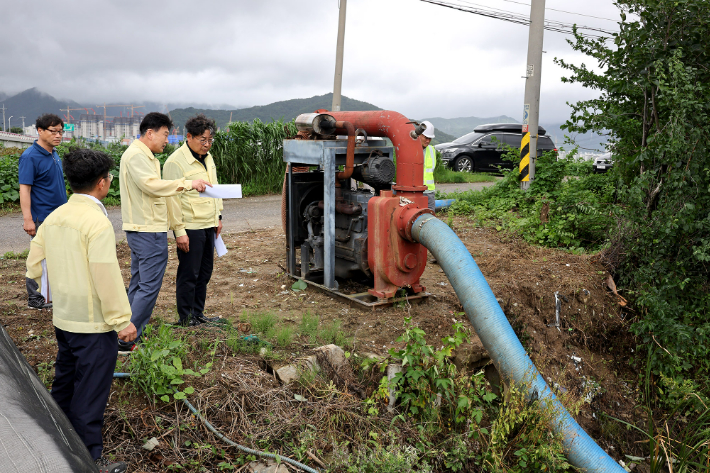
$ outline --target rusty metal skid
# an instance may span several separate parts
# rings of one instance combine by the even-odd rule
[[[381,298],[374,296],[368,292],[357,293],[353,294],[346,294],[334,289],[331,289],[314,281],[306,279],[294,274],[289,274],[290,277],[304,282],[309,285],[327,293],[338,297],[348,302],[353,306],[358,307],[364,307],[372,309],[391,306],[398,303],[407,303],[411,304],[421,302],[427,299],[431,294],[426,292],[420,292],[416,294],[399,297]]]

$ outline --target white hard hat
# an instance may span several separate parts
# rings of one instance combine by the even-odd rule
[[[428,121],[424,121],[420,124],[427,126],[426,127],[422,134],[426,137],[431,139],[435,138],[435,128],[433,124]]]

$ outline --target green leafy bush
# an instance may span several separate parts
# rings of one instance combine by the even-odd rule
[[[19,202],[19,181],[18,170],[19,158],[22,152],[19,148],[0,148],[0,204],[7,202]]]
[[[183,367],[183,361],[187,356],[187,344],[185,339],[177,334],[170,326],[162,324],[157,327],[147,325],[142,334],[142,342],[138,349],[132,352],[129,364],[132,382],[150,396],[156,396],[164,402],[170,402],[170,394],[175,399],[183,399],[194,392],[194,388],[185,384],[185,377],[189,376],[198,377],[207,373],[212,365],[211,361],[202,368],[191,369]]]
[[[565,458],[561,434],[554,434],[549,427],[554,412],[547,403],[526,399],[527,389],[510,382],[506,383],[506,394],[502,400],[488,389],[483,370],[473,374],[459,372],[450,360],[453,350],[468,340],[468,333],[460,322],[453,324],[453,335],[442,338],[442,348],[437,350],[426,343],[424,331],[412,324],[411,319],[406,318],[404,334],[397,341],[406,343],[403,349],[389,351],[392,358],[401,362],[403,370],[388,383],[386,376],[371,398],[364,401],[370,415],[378,415],[379,411],[373,406],[388,397],[388,388],[392,389],[407,417],[412,417],[419,431],[419,438],[414,440],[417,449],[438,471],[485,471],[530,473],[542,471],[575,471]],[[394,420],[406,418],[400,414]]]
[[[456,367],[450,360],[453,350],[470,339],[469,334],[460,321],[453,325],[454,334],[442,339],[443,348],[436,350],[425,342],[425,331],[413,325],[410,317],[405,319],[405,331],[396,341],[405,343],[405,347],[400,350],[389,350],[392,358],[401,362],[403,370],[392,379],[391,385],[403,407],[412,415],[429,420],[436,419],[449,430],[452,426],[465,424],[469,420],[474,420],[478,425],[483,417],[482,405],[489,404],[496,398],[495,394],[486,391],[483,386],[484,382],[480,376],[472,378],[458,373]]]
[[[559,247],[577,251],[598,249],[608,242],[608,234],[614,223],[618,208],[614,201],[615,188],[611,174],[593,174],[591,163],[578,160],[573,152],[564,159],[558,159],[555,153],[544,153],[537,161],[535,178],[528,191],[521,191],[518,176],[519,150],[510,149],[504,158],[515,163],[512,170],[501,169],[504,178],[493,186],[477,191],[449,194],[448,197],[458,199],[449,210],[454,215],[472,215],[481,223],[489,223],[518,233],[529,242],[551,247]]]
[[[708,164],[710,124],[710,76],[707,33],[710,28],[710,3],[705,0],[680,1],[620,1],[622,25],[611,41],[592,40],[577,34],[571,46],[598,62],[599,68],[556,61],[572,74],[565,80],[600,92],[600,98],[572,104],[573,114],[566,126],[570,131],[608,133],[615,160],[615,172],[619,180],[618,200],[625,206],[611,244],[613,265],[621,288],[631,295],[639,315],[632,328],[642,346],[659,344],[665,349],[656,351],[650,361],[654,372],[679,377],[708,377],[710,370],[710,271],[710,168]]]

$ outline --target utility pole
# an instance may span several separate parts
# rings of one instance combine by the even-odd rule
[[[24,133],[25,123],[24,119],[25,121],[25,117],[23,116],[19,118],[23,119],[22,120],[22,121],[23,135]]]
[[[3,103],[2,110],[3,116],[2,131],[6,131],[5,126],[5,111],[6,109]]]
[[[346,18],[346,10],[347,0],[339,0],[339,21],[336,54],[336,63],[334,83],[333,98],[331,110],[334,111],[341,111],[341,96],[342,78],[343,60],[344,38]]]
[[[541,79],[541,73],[542,53],[544,34],[545,0],[532,0],[527,58],[527,66],[524,105],[523,125],[522,130],[520,171],[521,177],[521,189],[525,190],[529,188],[530,182],[534,180],[539,126],[539,110]]]

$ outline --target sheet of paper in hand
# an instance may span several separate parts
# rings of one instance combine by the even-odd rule
[[[220,234],[217,238],[216,236],[215,244],[215,248],[218,257],[224,256],[228,251],[224,242],[221,235]]]
[[[211,187],[206,187],[206,191],[199,193],[200,197],[206,197],[227,199],[232,198],[242,198],[242,192],[240,184],[216,184]]]

